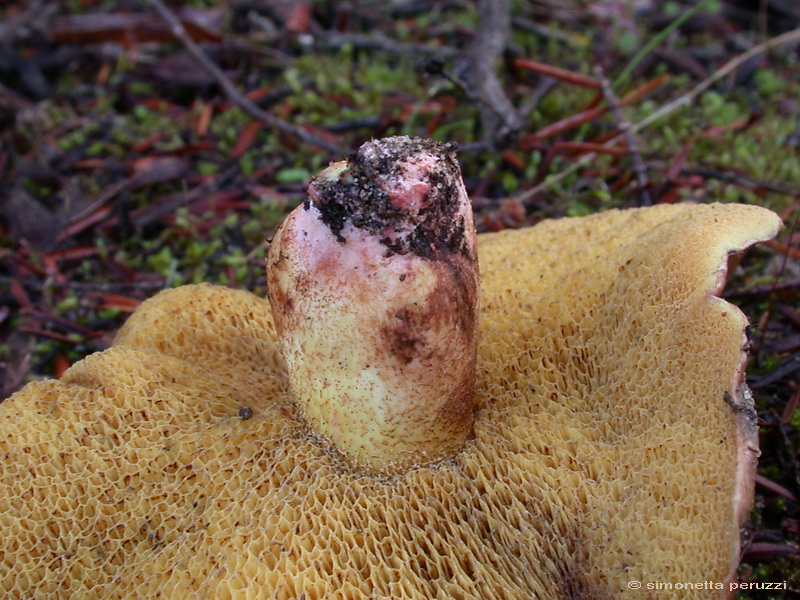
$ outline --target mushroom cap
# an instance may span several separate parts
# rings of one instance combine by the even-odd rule
[[[307,431],[290,396],[267,302],[249,293],[207,285],[169,289],[143,304],[118,334],[113,348],[75,363],[60,380],[31,383],[0,406],[0,558],[0,588],[9,597],[181,597],[313,599],[360,598],[672,598],[676,592],[647,590],[647,582],[726,582],[734,577],[739,555],[739,526],[750,508],[757,444],[752,401],[742,382],[746,320],[740,311],[718,297],[725,279],[728,254],[776,235],[779,218],[765,209],[740,205],[674,205],[545,222],[533,228],[478,237],[483,276],[474,438],[456,458],[387,479],[355,473],[325,442]],[[682,589],[682,598],[724,597],[728,589]],[[640,591],[627,589],[633,579],[644,583]]]

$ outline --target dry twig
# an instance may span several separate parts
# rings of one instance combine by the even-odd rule
[[[509,0],[480,0],[478,4],[480,24],[473,42],[456,69],[457,74],[454,80],[461,85],[467,95],[477,103],[481,114],[485,141],[490,146],[502,146],[502,141],[520,130],[522,126],[522,118],[505,93],[496,72],[497,64],[506,48],[510,32],[510,13]]]
[[[800,39],[800,27],[764,42],[756,46],[732,59],[709,77],[681,96],[663,106],[649,116],[635,124],[631,128],[631,133],[637,133],[662,118],[689,104],[699,95],[718,81],[728,75],[745,62],[755,56],[771,49]],[[524,202],[563,180],[588,164],[597,157],[597,153],[590,153],[584,155],[567,168],[545,180],[515,197],[515,201]],[[624,136],[620,134],[606,141],[604,145],[609,146],[618,142]]]
[[[651,206],[652,200],[648,189],[649,180],[645,163],[639,151],[639,146],[637,136],[631,132],[632,127],[630,122],[625,118],[620,101],[613,90],[611,84],[605,76],[601,67],[597,66],[595,71],[596,76],[600,82],[602,92],[617,121],[617,125],[626,142],[631,159],[631,163],[638,186],[642,206]]]
[[[75,290],[82,292],[146,292],[149,296],[155,291],[160,291],[166,287],[164,278],[160,277],[156,280],[148,280],[129,282],[120,281],[110,282],[95,281],[91,282],[67,281],[55,281],[49,278],[25,278],[0,275],[0,285],[9,286],[15,282],[24,288],[42,294],[44,290],[53,288]]]
[[[725,171],[708,168],[685,168],[681,170],[681,175],[696,175],[708,179],[715,179],[751,190],[764,190],[772,193],[796,197],[800,197],[800,187],[766,181],[758,180],[730,171]]]
[[[346,45],[351,45],[356,49],[377,51],[392,55],[407,56],[416,56],[443,59],[451,58],[459,52],[454,48],[445,46],[436,46],[399,42],[379,32],[373,32],[368,34],[331,32],[314,33],[315,44],[326,49],[340,49]]]
[[[342,154],[346,152],[337,145],[313,135],[303,129],[286,122],[263,110],[240,92],[220,68],[212,61],[208,57],[194,40],[188,34],[180,21],[168,7],[160,0],[148,0],[170,27],[172,35],[182,43],[188,51],[216,81],[220,86],[229,100],[251,116],[280,131],[298,138],[309,144],[314,145],[336,154]]]

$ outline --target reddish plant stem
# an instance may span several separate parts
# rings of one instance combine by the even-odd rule
[[[528,59],[518,58],[513,61],[513,66],[523,69],[534,72],[573,84],[594,89],[600,89],[602,83],[594,78],[578,73],[561,68]]]

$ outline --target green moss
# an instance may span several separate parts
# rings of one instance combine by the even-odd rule
[[[505,192],[510,195],[518,191],[519,187],[519,180],[517,176],[511,172],[507,171],[504,171],[501,177],[501,183]]]
[[[56,304],[53,309],[54,314],[59,315],[63,315],[68,312],[76,310],[79,306],[80,302],[78,297],[73,293],[71,293],[63,299]]]
[[[275,180],[279,183],[303,183],[309,181],[313,175],[305,168],[286,168],[278,171],[275,175]]]
[[[131,94],[142,96],[149,96],[155,94],[156,92],[153,85],[149,83],[141,81],[131,81],[128,85],[128,89]]]
[[[213,162],[205,161],[199,161],[196,166],[197,172],[202,175],[213,175],[219,171],[219,165]]]
[[[595,213],[597,209],[589,204],[578,200],[573,200],[569,205],[565,212],[566,215],[572,217],[586,216]]]
[[[768,69],[760,69],[755,74],[755,80],[758,92],[761,96],[784,95],[789,91],[789,83],[783,78],[773,71]]]
[[[243,175],[249,177],[255,172],[260,152],[256,150],[252,149],[245,152],[239,159],[239,165]]]
[[[108,320],[113,320],[118,318],[122,313],[119,309],[115,308],[106,308],[102,309],[99,309],[97,314],[101,319]]]
[[[151,270],[164,276],[168,277],[174,274],[176,269],[177,261],[174,256],[171,248],[165,246],[158,252],[149,256],[147,260],[147,263]]]

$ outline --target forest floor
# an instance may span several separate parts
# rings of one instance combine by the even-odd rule
[[[800,587],[800,229],[800,7],[792,0],[639,0],[519,0],[480,4],[469,0],[324,1],[256,0],[169,2],[169,10],[159,0],[19,0],[0,9],[0,399],[34,379],[56,377],[81,357],[109,346],[115,332],[139,303],[165,287],[206,280],[263,293],[264,244],[286,213],[303,200],[304,187],[315,172],[372,138],[408,133],[456,143],[480,232],[522,227],[550,218],[677,201],[750,203],[768,207],[783,216],[785,227],[778,239],[753,249],[734,275],[724,295],[743,309],[752,323],[748,380],[759,406],[762,451],[755,507],[739,577],[746,582],[787,582],[787,588],[758,598],[795,598]]]

